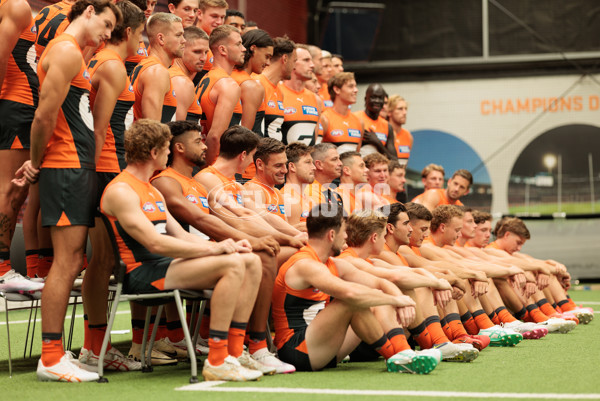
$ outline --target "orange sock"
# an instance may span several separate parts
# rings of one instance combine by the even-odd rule
[[[500,319],[500,318],[496,312],[495,310],[492,314],[488,314],[488,316],[492,322],[496,325],[500,325],[502,323]]]
[[[410,347],[408,343],[403,328],[395,328],[386,333],[387,338],[391,343],[395,353],[409,349]]]
[[[145,321],[140,319],[141,320],[135,319],[131,319],[132,327],[132,342],[137,344],[141,344],[143,341],[143,333],[144,329]]]
[[[551,316],[558,312],[549,304],[549,302],[544,299],[544,300],[538,302],[537,304],[541,312],[547,316]]]
[[[245,335],[246,331],[247,323],[243,323],[237,322],[232,321],[230,327],[228,334],[228,350],[229,354],[237,358],[242,355]]]
[[[485,313],[483,310],[478,310],[474,312],[473,313],[473,317],[476,324],[479,329],[486,329],[494,326],[494,324]]]
[[[508,311],[505,307],[501,307],[495,310],[495,311],[501,323],[509,323],[517,320]]]
[[[566,297],[567,297],[568,304],[574,308],[578,308],[578,305],[574,303],[574,302],[567,293]]]
[[[568,311],[575,309],[577,307],[576,305],[574,306],[570,305],[567,299],[560,301],[557,302],[558,307],[560,307],[561,311],[565,312]]]
[[[83,348],[88,350],[91,349],[91,336],[89,330],[89,323],[87,314],[84,314],[83,318],[84,320],[84,341]]]
[[[49,367],[55,365],[60,362],[60,360],[64,354],[62,339],[62,333],[42,333],[42,350],[41,359],[44,366]]]
[[[209,346],[209,352],[208,359],[210,364],[214,366],[218,366],[222,364],[228,355],[228,347],[227,332],[221,331],[211,330],[209,334],[209,338],[208,342]]]
[[[37,273],[38,261],[39,259],[38,250],[26,250],[25,252],[26,256],[26,260],[27,276],[31,278],[32,278],[36,277]]]
[[[94,353],[95,355],[99,355],[101,350],[102,345],[105,335],[107,327],[107,324],[102,324],[98,325],[89,325],[90,341],[90,348]],[[106,348],[110,350],[110,346]]]
[[[11,270],[10,256],[10,252],[0,252],[0,276],[4,275],[6,273]]]
[[[433,322],[428,325],[426,329],[431,337],[432,344],[439,344],[451,341],[450,340],[444,331],[439,321],[437,322]]]
[[[267,335],[266,331],[264,332],[248,332],[249,340],[248,348],[250,354],[252,354],[259,350],[267,347],[266,337]]]
[[[443,331],[445,335],[449,340],[453,340],[453,334],[449,324],[446,320],[446,318],[445,318],[441,320],[441,326]]]
[[[468,334],[476,334],[480,331],[476,324],[470,312],[468,312],[461,316],[461,321]]]
[[[395,354],[393,345],[388,339],[386,335],[384,335],[374,343],[370,344],[370,346],[386,359],[387,359]]]
[[[538,323],[547,321],[549,318],[544,314],[536,307],[533,305],[529,305],[525,308],[527,308],[527,316],[526,320],[532,322]]]
[[[452,340],[456,340],[458,338],[464,337],[468,335],[467,331],[465,329],[460,320],[460,316],[458,316],[458,313],[450,313],[446,315],[446,323],[447,321],[449,326],[452,333]],[[475,321],[477,322],[477,318]]]
[[[184,339],[184,333],[181,321],[178,319],[174,321],[168,321],[166,326],[167,330],[167,336],[171,342],[177,343]]]

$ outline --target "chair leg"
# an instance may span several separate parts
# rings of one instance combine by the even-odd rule
[[[193,340],[194,346],[198,343],[197,342],[199,335],[199,329],[200,329],[204,313],[206,306],[207,300],[201,300],[199,304],[198,316],[195,328],[194,329],[194,336]]]
[[[142,367],[142,372],[152,372],[151,361],[151,353],[147,355],[150,359],[150,365],[148,362],[145,353],[148,334],[151,317],[152,308],[147,306],[145,323],[141,348],[140,355]]]
[[[26,334],[25,341],[24,351],[23,356],[24,360],[26,358],[27,350],[27,346],[29,341],[29,337],[31,322],[35,300],[31,301],[29,317]],[[33,338],[32,336],[31,342],[33,342]]]
[[[71,319],[69,332],[67,345],[67,349],[70,350],[72,349],[72,341],[74,329],[76,315],[77,303],[78,296],[73,296],[74,300],[73,305]]]
[[[160,320],[163,311],[164,305],[160,305],[157,307],[157,311],[154,323],[152,332],[150,338],[147,354],[147,358],[149,362],[148,365],[151,366],[151,355],[155,340],[158,329],[160,324]],[[148,309],[151,311],[152,307]]]
[[[40,307],[40,300],[36,298],[35,303],[35,310],[34,314],[32,331],[30,344],[29,355],[30,358],[32,354],[33,342],[33,341],[35,337],[35,330],[37,321],[37,317],[38,311]]]
[[[118,308],[118,303],[118,299],[113,303],[107,324],[106,332],[104,336],[101,350],[99,355],[98,368],[98,373],[100,377],[98,381],[100,383],[106,383],[109,381],[103,375],[103,368],[104,360],[108,346],[110,338],[110,334],[112,329]],[[115,296],[120,297],[120,291],[118,291],[118,295]]]
[[[186,324],[182,324],[182,328],[184,333],[184,338],[185,338],[191,365],[191,374],[190,383],[198,383],[197,370],[197,360],[195,354],[195,347],[192,343],[189,330]],[[183,323],[187,320],[184,312],[180,295],[179,290],[174,290],[174,296],[176,304],[180,319]]]
[[[9,325],[8,306],[8,302],[6,298],[4,298],[5,304],[5,310],[6,322],[7,332],[8,352],[9,375],[9,378],[12,378],[12,364],[11,347],[10,336]]]

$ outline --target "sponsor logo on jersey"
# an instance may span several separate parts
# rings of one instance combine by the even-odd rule
[[[304,218],[308,217],[308,216],[310,212],[311,211],[307,210],[305,212],[304,210],[301,214],[301,218]]]
[[[280,214],[285,214],[285,209],[284,205],[279,205],[279,210]]]
[[[210,63],[212,64],[214,61],[214,57],[211,57],[209,60]]]
[[[290,114],[294,114],[298,111],[294,108],[292,107],[288,107],[286,108],[285,109],[284,114],[288,115]]]
[[[87,80],[88,81],[90,81],[91,77],[87,69],[85,70],[84,70],[83,74],[83,78]]]
[[[156,204],[160,212],[165,212],[165,210],[166,210],[163,202],[161,201],[157,201]]]
[[[235,195],[236,197],[236,202],[241,205],[243,205],[243,199],[241,194],[237,194]]]
[[[411,150],[409,146],[398,146],[398,152],[401,153],[410,153],[410,149]]]
[[[269,211],[271,213],[276,213],[277,211],[277,205],[271,204],[267,206],[267,211]]]
[[[186,196],[186,199],[190,202],[194,204],[198,204],[198,199],[192,194],[190,194]]]
[[[204,208],[209,208],[209,205],[206,197],[201,197],[199,198],[200,202]]]
[[[284,106],[282,101],[277,101],[278,106],[280,110],[284,110]]]
[[[37,28],[35,24],[33,25],[32,26],[30,30],[30,32],[35,33],[37,33]]]
[[[342,136],[344,135],[344,131],[342,130],[333,130],[330,135],[334,137]]]
[[[138,47],[137,53],[138,55],[143,56],[148,56],[147,51],[145,47],[140,47],[139,49]]]
[[[134,91],[133,85],[130,84],[128,90],[133,93]]]
[[[276,103],[275,102],[271,100],[272,101],[268,101],[267,105],[269,106],[267,107],[274,108],[276,107]]]
[[[325,100],[324,102],[324,106],[327,107],[333,107],[333,102],[330,100]]]
[[[387,135],[384,133],[376,132],[376,135],[379,140],[383,142],[386,142],[387,140]]]
[[[318,116],[318,111],[316,107],[312,106],[302,106],[302,110],[304,115],[309,115]]]
[[[175,90],[172,90],[172,96],[176,98],[176,94]]]
[[[146,202],[142,207],[142,209],[144,212],[151,213],[155,211],[156,210],[154,206],[151,202]]]
[[[348,129],[348,133],[350,137],[356,138],[360,138],[361,136],[361,131],[356,129]]]

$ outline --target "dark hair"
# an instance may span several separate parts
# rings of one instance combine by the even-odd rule
[[[240,125],[234,125],[226,130],[222,135],[220,139],[220,156],[227,160],[233,159],[245,151],[249,153],[259,145],[260,138],[256,133]]]
[[[170,143],[170,154],[168,155],[167,166],[172,165],[174,156],[173,148],[175,143],[180,142],[178,137],[188,132],[193,131],[202,132],[202,127],[198,124],[194,122],[190,121],[182,120],[177,121],[173,121],[165,123],[169,127],[172,137]]]
[[[246,21],[246,27],[256,27],[258,26],[256,22],[254,21]]]
[[[301,157],[311,153],[312,148],[305,144],[301,142],[294,142],[286,145],[286,154],[288,163],[297,163]]]
[[[424,205],[416,203],[409,202],[405,204],[410,221],[411,220],[421,220],[430,221],[434,218],[432,214]]]
[[[137,6],[140,10],[145,11],[147,8],[147,0],[128,0],[132,3]],[[122,0],[120,1],[124,1],[126,0]]]
[[[270,46],[274,46],[273,40],[269,34],[265,31],[260,29],[256,29],[247,32],[242,35],[242,43],[246,50],[244,58],[244,62],[241,68],[244,68],[248,63],[251,57],[253,56],[253,51],[249,48],[253,45],[259,48],[265,48]]]
[[[129,129],[125,131],[124,139],[125,155],[128,164],[143,163],[150,159],[151,155],[150,151],[154,148],[160,148],[168,144],[171,139],[171,134],[167,125],[155,120],[145,119],[139,119],[132,124]]]
[[[231,25],[220,25],[214,29],[211,33],[209,37],[209,47],[213,53],[216,53],[217,47],[222,44],[226,40],[227,40],[232,33],[235,32],[241,33],[237,28]]]
[[[307,230],[309,238],[319,238],[332,229],[337,232],[341,227],[344,216],[343,207],[334,202],[330,203],[322,203],[312,208],[307,218],[306,222]]]
[[[184,37],[186,41],[186,42],[190,42],[194,41],[198,39],[203,39],[207,41],[209,40],[209,37],[204,30],[192,25],[185,28],[184,29]]]
[[[459,176],[465,179],[469,182],[469,186],[473,184],[473,177],[472,175],[468,170],[464,169],[460,169],[456,171],[451,178],[452,179],[457,176]]]
[[[474,210],[472,213],[474,220],[475,224],[481,224],[487,221],[492,221],[492,216],[490,213],[477,210]]]
[[[275,61],[282,57],[283,55],[290,54],[295,50],[296,46],[294,42],[292,41],[286,35],[282,37],[278,37],[273,40],[274,46],[272,60]]]
[[[279,154],[285,152],[285,145],[280,141],[274,138],[266,137],[260,139],[256,152],[253,157],[255,164],[258,159],[260,159],[267,165],[269,159],[272,154]]]
[[[497,223],[494,230],[494,234],[497,239],[501,238],[508,232],[512,233],[527,240],[529,240],[531,237],[530,233],[525,224],[520,218],[514,217],[505,217],[500,220]]]
[[[226,12],[225,18],[232,16],[237,17],[239,17],[245,20],[245,17],[243,13],[238,10],[234,9],[227,9]]]
[[[397,223],[399,214],[403,212],[407,212],[405,205],[399,202],[389,205],[383,206],[376,210],[387,216],[387,223],[394,225]]]
[[[123,0],[116,4],[116,6],[121,13],[122,17],[121,21],[117,23],[111,34],[111,36],[108,42],[111,44],[116,45],[126,40],[126,29],[131,28],[133,32],[135,30],[144,23],[145,19],[144,9],[140,9],[133,1]]]
[[[359,152],[353,151],[348,151],[341,154],[340,155],[340,160],[344,163],[342,164],[346,165],[345,160],[349,159],[356,156],[363,158]]]
[[[106,8],[110,8],[116,17],[116,24],[120,23],[122,18],[120,10],[109,0],[78,0],[71,8],[71,9],[67,16],[69,22],[72,22],[80,16],[81,16],[88,6],[92,5],[96,14],[102,13]]]

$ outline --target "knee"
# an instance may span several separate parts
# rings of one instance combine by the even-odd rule
[[[262,263],[260,258],[257,254],[249,253],[247,254],[243,254],[243,258],[246,272],[246,276],[247,275],[259,281],[262,273]]]

